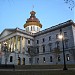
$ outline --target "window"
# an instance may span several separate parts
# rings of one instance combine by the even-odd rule
[[[30,40],[28,40],[28,44],[30,44]]]
[[[39,47],[37,47],[37,54],[39,54]]]
[[[58,39],[58,34],[56,34],[56,39]]]
[[[49,50],[51,53],[52,49],[52,43],[49,43]]]
[[[32,58],[29,58],[29,63],[32,63]]]
[[[32,25],[31,27],[31,32],[32,30]]]
[[[69,54],[66,54],[66,57],[67,61],[70,61],[70,58]]]
[[[45,45],[43,45],[43,53],[45,53]]]
[[[30,48],[28,48],[28,53],[30,53]]]
[[[60,62],[61,61],[60,56],[59,54],[58,56],[58,62]]]
[[[67,50],[68,46],[68,40],[65,40],[65,47]]]
[[[39,63],[39,58],[37,58],[37,63]]]
[[[25,58],[23,58],[23,65],[25,65]]]
[[[51,36],[49,36],[49,41],[51,41]]]
[[[45,38],[43,38],[43,42],[45,42]]]
[[[59,48],[59,41],[58,41],[54,44],[56,44],[56,48]]]
[[[50,56],[50,62],[52,62],[52,56]]]
[[[13,60],[13,56],[10,56],[10,62],[14,61]]]
[[[29,27],[28,28],[27,26],[26,31],[29,31]]]
[[[43,57],[43,62],[45,62],[45,57]]]
[[[67,32],[64,32],[64,37],[67,37]]]
[[[37,44],[39,44],[39,40],[37,40]]]

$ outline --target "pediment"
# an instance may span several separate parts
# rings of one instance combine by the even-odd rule
[[[8,30],[10,29],[6,29],[0,34],[0,38],[4,37],[13,32],[14,31]]]

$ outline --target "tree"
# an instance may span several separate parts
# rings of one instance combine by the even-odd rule
[[[58,57],[61,52],[60,49],[55,47],[53,50],[53,53],[56,59],[56,65],[58,62]]]
[[[26,51],[29,55],[31,58],[31,66],[33,62],[33,57],[36,56],[37,52],[36,54],[36,47],[32,46],[28,46],[28,51]]]
[[[64,0],[65,3],[69,5],[69,7],[68,8],[72,10],[73,10],[74,6],[75,8],[75,4],[74,0]]]

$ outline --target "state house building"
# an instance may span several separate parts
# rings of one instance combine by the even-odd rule
[[[65,60],[67,65],[68,64],[75,64],[75,23],[71,20],[69,20],[65,22],[59,24],[46,29],[41,31],[40,30],[42,27],[42,25],[38,19],[35,15],[36,13],[35,11],[31,11],[30,13],[30,15],[31,13],[30,18],[29,17],[24,25],[25,30],[19,28],[9,29],[5,29],[1,32],[0,37],[0,64],[6,64],[23,65],[32,65],[30,64],[37,65],[35,64],[39,65],[56,64],[63,64],[63,45],[61,44],[64,44]],[[60,39],[58,37],[61,33],[63,37],[63,39],[64,40]],[[61,42],[63,41],[63,43]]]

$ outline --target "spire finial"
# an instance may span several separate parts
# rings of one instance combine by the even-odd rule
[[[34,8],[34,4],[32,7],[32,12]]]

